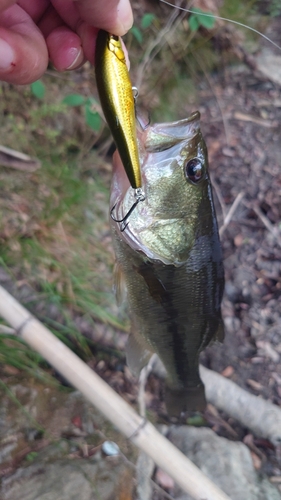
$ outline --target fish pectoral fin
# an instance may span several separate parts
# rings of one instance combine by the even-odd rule
[[[117,305],[119,306],[125,301],[127,292],[127,289],[125,281],[124,274],[120,265],[118,262],[115,262],[113,273],[113,287],[116,299]]]
[[[148,362],[153,353],[149,350],[144,347],[138,342],[133,334],[130,334],[126,346],[126,353],[127,363],[131,371],[134,375],[139,376],[141,370]]]

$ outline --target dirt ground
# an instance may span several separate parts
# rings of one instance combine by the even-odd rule
[[[242,67],[234,71],[226,71],[222,80],[218,78],[214,83],[215,92],[223,104],[223,111],[227,129],[228,139],[227,143],[221,119],[214,107],[214,96],[203,90],[204,102],[201,110],[205,134],[209,150],[212,176],[216,192],[228,209],[237,198],[240,202],[221,238],[224,255],[226,285],[222,310],[225,324],[225,339],[223,345],[208,348],[202,356],[203,363],[208,367],[222,373],[253,394],[261,396],[280,406],[281,402],[281,367],[280,363],[281,347],[281,238],[280,227],[281,209],[280,126],[281,112],[280,87],[264,78],[257,72]],[[265,469],[270,474],[280,472],[280,457],[276,456],[268,443],[255,440]],[[247,440],[247,431],[233,425],[241,439]],[[270,461],[265,460],[265,451]]]

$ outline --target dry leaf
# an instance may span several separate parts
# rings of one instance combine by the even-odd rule
[[[234,372],[234,368],[230,365],[226,367],[221,373],[221,375],[227,378],[231,377],[232,376]]]

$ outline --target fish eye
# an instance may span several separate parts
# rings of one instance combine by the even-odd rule
[[[193,183],[196,184],[202,180],[204,176],[205,170],[203,165],[200,159],[198,158],[193,158],[186,163],[185,168],[185,174],[188,179]]]

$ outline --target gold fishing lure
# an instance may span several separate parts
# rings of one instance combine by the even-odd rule
[[[95,67],[97,86],[101,104],[105,117],[114,139],[127,175],[131,185],[134,189],[140,188],[142,184],[136,132],[135,101],[129,74],[126,63],[125,57],[120,38],[105,31],[100,30],[97,37],[95,60]]]

